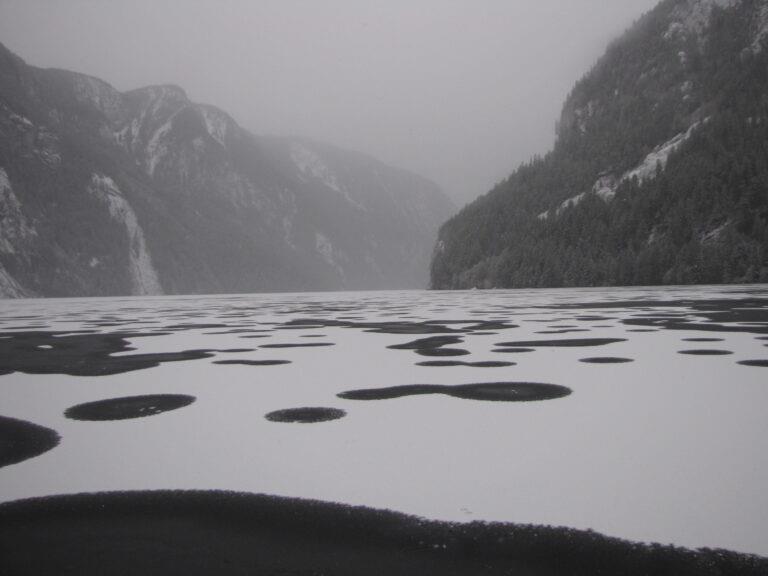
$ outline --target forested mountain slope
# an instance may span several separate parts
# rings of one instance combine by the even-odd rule
[[[568,96],[558,125],[554,150],[517,169],[510,177],[448,221],[441,229],[431,268],[433,288],[564,286],[744,282],[768,282],[768,0],[664,0],[614,43]]]
[[[259,137],[241,128],[228,114],[214,107],[191,102],[179,86],[155,86],[121,93],[99,79],[72,72],[30,67],[0,44],[0,296],[66,296],[423,287],[428,283],[428,265],[438,226],[452,213],[452,205],[436,184],[363,155],[304,140]]]

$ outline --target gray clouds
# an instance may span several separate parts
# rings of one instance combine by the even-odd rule
[[[556,119],[567,92],[601,54],[609,41],[655,4],[656,0],[295,0],[0,0],[0,40],[32,65],[70,69],[97,76],[124,90],[155,83],[180,84],[193,100],[214,104],[229,112],[242,125],[257,133],[302,135],[366,152],[395,165],[413,170],[437,181],[459,202],[480,194],[532,155],[546,151],[552,144]]]

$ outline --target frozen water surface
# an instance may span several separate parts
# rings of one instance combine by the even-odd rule
[[[440,520],[492,520],[586,528],[629,539],[768,554],[768,347],[768,286],[434,292],[381,292],[0,301],[0,416],[50,428],[62,437],[57,447],[0,469],[0,500],[66,493],[170,488],[224,489],[307,498],[392,509]],[[111,400],[103,405],[143,417],[78,422],[64,415],[73,406]],[[421,394],[364,394],[371,402],[342,397],[347,391],[395,389]],[[571,392],[536,396],[533,384],[557,385]],[[163,412],[159,399],[195,398]]]

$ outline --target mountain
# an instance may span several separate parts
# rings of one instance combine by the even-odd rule
[[[664,0],[617,40],[568,96],[557,126],[557,139],[552,151],[525,164],[487,194],[465,208],[441,228],[431,267],[431,285],[438,289],[511,287],[768,282],[768,0]]]
[[[365,155],[298,138],[259,137],[241,128],[229,115],[215,107],[191,102],[179,86],[154,86],[121,93],[102,80],[73,72],[30,67],[0,44],[0,296],[79,296],[176,293],[224,293],[262,291],[425,287],[428,281],[428,265],[438,226],[454,211],[450,202],[434,183],[410,173],[390,167]]]

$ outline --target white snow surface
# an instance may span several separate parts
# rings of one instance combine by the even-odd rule
[[[510,360],[517,366],[492,368],[418,366],[426,358],[411,351],[386,348],[430,335],[374,333],[359,327],[331,326],[262,332],[268,337],[254,341],[220,330],[193,329],[131,339],[134,354],[200,349],[257,348],[260,343],[330,342],[336,345],[318,348],[264,349],[185,362],[172,362],[141,371],[98,377],[15,374],[0,376],[2,414],[56,429],[66,441],[43,455],[2,469],[0,501],[53,494],[142,489],[223,489],[322,500],[398,510],[423,517],[457,521],[499,521],[588,528],[616,537],[692,547],[725,548],[768,555],[768,435],[766,369],[737,365],[739,360],[768,358],[768,349],[749,331],[701,331],[712,324],[689,301],[725,309],[722,300],[743,308],[755,307],[737,300],[768,298],[768,286],[744,286],[431,292],[416,291],[0,301],[0,330],[21,324],[15,317],[30,316],[29,325],[44,322],[49,330],[76,330],[108,315],[127,322],[118,330],[143,332],[179,323],[216,323],[267,330],[290,320],[340,320],[354,314],[363,322],[467,321],[450,325],[464,341],[450,347],[468,350],[465,361]],[[568,386],[571,396],[542,402],[487,402],[428,395],[364,402],[338,398],[343,391],[422,383],[450,385],[486,382],[537,382]],[[157,393],[191,394],[197,401],[186,408],[136,420],[84,423],[66,419],[62,413],[72,405],[106,398]],[[561,338],[619,338],[625,341],[589,347],[544,347],[525,354],[492,354],[498,342]],[[272,410],[322,405],[347,411],[343,419],[317,424],[278,424],[263,417]],[[682,315],[692,329],[631,332],[639,316]],[[280,366],[225,366],[212,363],[223,359],[286,359],[293,363]],[[515,325],[484,335],[463,330],[474,321],[504,319]],[[733,351],[727,356],[696,356],[677,353],[694,347]],[[596,356],[626,357],[633,363],[597,365],[579,361]],[[590,331],[571,334],[537,334],[548,327],[574,325]],[[693,343],[683,339],[706,336],[723,338],[717,343]],[[749,330],[747,325],[725,321],[728,328]]]
[[[89,188],[89,192],[96,196],[106,204],[112,218],[124,226],[129,240],[129,269],[133,285],[132,290],[134,295],[143,295],[162,294],[162,290],[158,276],[147,248],[143,232],[137,220],[135,213],[115,183],[110,177],[98,174],[93,174]]]

